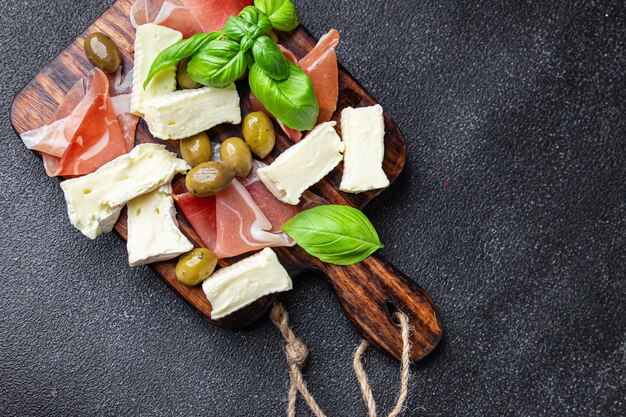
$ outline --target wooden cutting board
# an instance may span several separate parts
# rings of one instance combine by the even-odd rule
[[[373,256],[354,266],[345,267],[323,264],[297,247],[275,249],[281,261],[294,277],[304,270],[317,270],[325,274],[334,286],[339,300],[359,333],[377,347],[398,360],[401,354],[401,339],[399,328],[391,316],[398,309],[408,315],[411,327],[412,359],[418,361],[434,349],[441,337],[442,329],[435,304],[427,293],[411,280],[380,258]],[[78,38],[42,70],[15,99],[11,113],[12,123],[18,135],[46,124],[61,100],[78,79],[88,77],[93,68],[86,58],[83,49],[83,40],[91,33],[100,31],[110,36],[120,48],[124,59],[124,74],[132,68],[133,57],[132,52],[135,32],[128,17],[133,0],[118,0]],[[211,307],[200,287],[188,287],[178,282],[175,277],[176,260],[150,265],[153,270],[187,301],[216,325],[226,327],[246,326],[263,317],[277,296],[269,296],[223,320],[215,321],[210,319]],[[321,182],[312,188],[313,192],[330,202],[362,208],[383,190],[358,194],[349,194],[338,191],[343,169],[339,166]],[[386,128],[384,169],[390,180],[394,181],[400,174],[405,164],[406,150],[403,136],[390,116],[385,113]],[[349,106],[356,107],[374,105],[376,101],[340,66],[339,72],[340,100],[334,118],[338,123],[340,110]],[[294,32],[280,35],[280,42],[301,58],[317,43],[302,26]],[[137,129],[137,141],[141,143],[152,142],[165,143],[172,151],[177,151],[177,142],[155,140],[142,121]],[[223,140],[233,136],[241,136],[240,126],[223,125],[209,131],[211,138]],[[184,215],[178,214],[181,229],[197,247],[203,245]],[[280,132],[275,150],[265,161],[269,163],[292,143]],[[114,229],[124,240],[127,235],[125,211]],[[242,110],[247,111],[247,87],[244,81],[238,87],[242,100]],[[235,259],[219,261],[222,267],[232,263]]]

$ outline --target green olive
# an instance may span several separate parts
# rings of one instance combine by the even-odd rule
[[[193,136],[180,140],[180,149],[183,159],[190,165],[194,167],[202,163],[211,161],[213,153],[212,145],[207,133],[202,132]]]
[[[193,286],[197,285],[211,276],[217,264],[217,257],[214,252],[204,248],[199,249],[195,249],[180,257],[176,267],[176,279],[186,285]]]
[[[88,36],[85,40],[84,45],[84,49],[87,57],[94,67],[96,67],[107,73],[111,73],[115,72],[121,67],[122,61],[121,55],[119,49],[113,40],[106,35],[100,32],[96,32]]]
[[[200,197],[207,197],[221,191],[229,185],[235,176],[235,172],[233,170],[219,162],[209,161],[198,165],[188,172],[186,178],[186,188],[193,194]]]
[[[189,59],[187,59],[182,61],[179,65],[177,72],[177,79],[178,85],[180,89],[196,89],[202,86],[201,84],[191,79],[188,74],[187,69]]]
[[[268,115],[262,112],[255,112],[247,114],[244,118],[242,130],[245,141],[250,147],[253,153],[261,158],[265,158],[274,148],[276,140],[275,130],[272,122]]]
[[[242,139],[235,137],[225,140],[220,147],[220,156],[223,164],[235,171],[236,176],[243,177],[248,176],[252,167],[252,155],[249,147]]]

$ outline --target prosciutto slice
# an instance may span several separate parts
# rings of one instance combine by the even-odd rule
[[[245,187],[235,179],[226,189],[216,195],[217,237],[215,252],[219,258],[224,258],[236,256],[246,252],[261,249],[265,247],[290,246],[294,244],[286,235],[271,233],[272,225],[265,215],[256,204]]]
[[[134,143],[134,131],[137,121],[120,113],[121,123],[109,93],[109,81],[103,72],[96,69],[91,79],[90,86],[86,94],[83,93],[82,80],[73,86],[54,114],[52,123],[21,135],[23,141],[28,148],[42,152],[45,169],[49,176],[72,176],[83,175],[94,171],[104,164],[129,151]],[[117,106],[123,109],[128,107],[124,102],[129,99],[121,96],[116,98]]]
[[[155,23],[182,32],[184,37],[187,38],[199,32],[208,32],[221,30],[229,16],[236,15],[245,7],[252,4],[253,0],[136,0],[131,10],[131,22],[135,28],[145,23]]]
[[[188,192],[184,186],[184,179],[174,184],[174,198],[177,204],[207,248],[213,250],[219,258],[225,258],[237,256],[244,253],[268,247],[289,246],[293,245],[293,241],[279,231],[284,222],[280,223],[279,216],[283,218],[287,216],[285,211],[275,212],[268,197],[275,199],[268,190],[269,196],[259,189],[259,184],[264,187],[260,181],[256,181],[245,187],[236,179],[226,189],[214,196],[208,197],[197,197]],[[257,203],[258,200],[262,204],[273,221],[269,220]],[[257,200],[252,197],[253,193]]]
[[[335,48],[338,44],[339,40],[339,32],[335,28],[321,38],[316,46],[303,58],[297,64],[308,74],[311,79],[319,105],[319,114],[317,124],[329,121],[336,109],[339,89],[338,82],[338,68]]]

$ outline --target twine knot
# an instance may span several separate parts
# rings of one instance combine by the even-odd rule
[[[309,351],[306,346],[300,339],[296,338],[288,343],[286,347],[286,354],[287,360],[290,365],[296,365],[302,367],[305,363],[308,357]]]

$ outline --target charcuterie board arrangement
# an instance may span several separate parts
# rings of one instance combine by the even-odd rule
[[[227,327],[247,326],[262,317],[279,294],[292,288],[292,279],[304,270],[317,269],[329,278],[344,309],[361,335],[394,358],[401,358],[402,341],[392,313],[397,310],[405,314],[410,323],[411,359],[418,360],[428,354],[440,340],[442,329],[435,304],[423,289],[374,254],[382,246],[375,229],[361,210],[401,174],[407,152],[403,136],[390,116],[337,62],[338,31],[332,29],[317,42],[300,24],[297,12],[291,0],[118,0],[72,44],[47,65],[14,101],[11,122],[27,148],[40,152],[47,175],[62,178],[60,185],[67,203],[69,222],[87,238],[93,239],[114,229],[127,243],[130,266],[147,265],[214,324]]]

